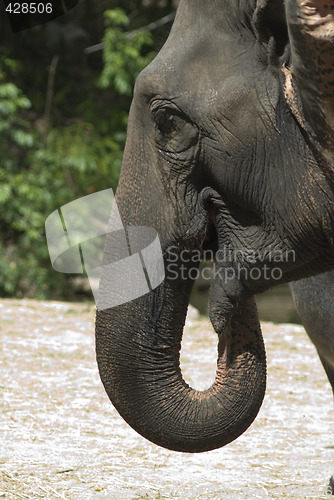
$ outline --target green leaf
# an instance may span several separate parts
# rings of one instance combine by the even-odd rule
[[[2,204],[10,198],[11,194],[11,188],[9,184],[0,184],[0,203]]]
[[[105,22],[107,26],[125,26],[129,24],[129,20],[124,10],[120,8],[115,8],[117,9],[112,9],[104,11]]]

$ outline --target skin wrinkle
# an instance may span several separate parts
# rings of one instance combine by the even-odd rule
[[[198,415],[199,417],[200,411],[202,411],[203,405],[200,406],[198,403],[201,402],[202,404],[203,397],[199,391],[198,392],[193,390],[189,394],[189,398],[190,400],[187,406],[186,411],[186,416],[185,420],[187,421],[198,422],[199,420]],[[190,404],[190,401],[195,402],[193,401],[197,399],[196,404]]]
[[[263,94],[260,95],[259,91],[256,87],[255,89],[257,96],[257,100],[261,108],[263,113],[266,117],[267,121],[271,124],[273,129],[279,134],[281,133],[276,123],[276,114],[272,113],[270,113],[266,106],[264,102],[262,102]],[[271,111],[274,111],[275,107],[272,102],[269,93],[269,89],[265,87],[266,104],[270,103]],[[263,124],[263,125],[267,126],[267,122],[264,119],[262,113],[260,113],[260,118]]]
[[[227,116],[222,115],[219,119],[219,125],[218,122],[213,122],[213,124],[216,129],[218,136],[218,140],[220,139],[221,143],[225,143],[226,141],[230,141],[230,144],[235,148],[237,143],[241,145],[241,146],[246,147],[246,145],[240,137],[238,137],[237,133],[232,131],[233,124],[231,120],[226,117]],[[227,126],[227,123],[231,124],[231,128]]]
[[[226,153],[228,157],[225,161],[226,165],[228,165],[229,161],[230,157],[231,158],[238,163],[242,158],[237,157],[234,153],[232,157],[232,155],[226,151],[225,152],[226,145],[224,144],[223,150],[221,146],[218,150],[218,141],[215,139],[210,139],[210,143],[209,141],[205,141],[205,149],[211,149],[215,152],[213,153],[217,153],[221,156],[223,151],[224,156]],[[216,148],[215,143],[217,143],[217,147]],[[221,161],[223,164],[223,160],[218,160]],[[222,165],[222,169],[223,167],[225,165]]]

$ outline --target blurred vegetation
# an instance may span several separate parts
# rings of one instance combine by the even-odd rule
[[[109,187],[116,189],[126,135],[127,118],[134,81],[137,75],[148,63],[166,39],[170,26],[170,22],[150,32],[139,29],[173,12],[176,2],[172,0],[158,1],[141,0],[103,1],[81,0],[77,6],[66,15],[46,24],[15,34],[11,32],[9,23],[1,12],[0,61],[0,222],[1,231],[0,252],[0,296],[72,299],[85,292],[73,275],[58,273],[52,269],[46,244],[44,226],[47,216],[59,207],[75,199]],[[105,44],[103,50],[85,50],[101,41]]]

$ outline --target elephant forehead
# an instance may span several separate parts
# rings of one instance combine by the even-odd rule
[[[193,32],[198,32],[198,28],[206,30],[208,34],[212,34],[212,29],[219,31],[239,31],[247,25],[249,26],[249,21],[253,15],[257,4],[257,0],[225,0],[197,0],[181,0],[178,9],[176,21],[174,25],[175,29],[180,28],[181,33],[185,27],[190,27]]]
[[[197,0],[181,0],[175,21],[168,39],[154,60],[143,72],[138,80],[137,87],[148,94],[161,94],[165,96],[168,92],[171,97],[179,94],[181,90],[187,92],[210,88],[219,89],[226,79],[237,76],[241,79],[244,74],[252,74],[257,63],[255,46],[256,40],[254,32],[250,29],[251,15],[249,11],[254,9],[249,5],[256,2],[245,1],[233,2],[234,8],[230,6],[231,0],[209,0],[205,2]]]
[[[181,98],[185,100],[198,97],[196,104],[200,104],[202,100],[218,101],[228,91],[232,91],[234,87],[242,85],[247,82],[251,85],[256,77],[256,60],[252,53],[252,48],[236,38],[226,37],[221,37],[220,41],[206,40],[202,42],[198,40],[188,40],[183,44],[182,51],[172,45],[165,48],[139,76],[136,83],[135,95],[150,98],[158,96],[164,99],[175,100]]]

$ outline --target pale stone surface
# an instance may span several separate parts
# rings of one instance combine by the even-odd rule
[[[106,499],[110,500],[171,499],[188,500],[263,499],[316,499],[329,498],[325,493],[328,479],[334,471],[333,406],[331,390],[315,351],[301,326],[262,324],[268,359],[268,385],[265,400],[256,420],[245,434],[224,448],[206,453],[193,455],[168,451],[153,445],[133,431],[121,418],[110,404],[99,379],[94,350],[94,305],[12,300],[0,300],[1,333],[3,349],[1,362],[0,479],[0,497],[5,499],[34,498],[80,500]],[[193,386],[202,389],[210,385],[215,372],[216,338],[208,321],[191,310],[188,317],[182,352],[182,365],[185,378]]]

